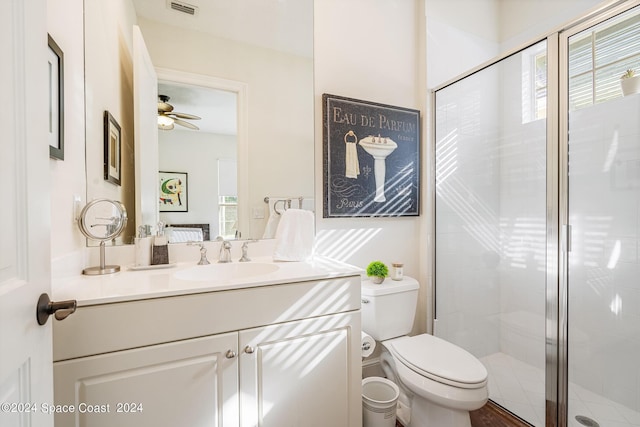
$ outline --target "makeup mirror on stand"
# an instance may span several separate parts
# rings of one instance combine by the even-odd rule
[[[120,271],[120,266],[116,265],[105,265],[105,250],[106,242],[115,239],[121,234],[125,227],[127,222],[127,214],[126,209],[122,203],[118,201],[106,199],[96,199],[87,204],[81,211],[79,219],[79,227],[83,235],[88,238],[100,242],[100,265],[83,269],[83,274],[88,275],[101,275],[114,273]]]

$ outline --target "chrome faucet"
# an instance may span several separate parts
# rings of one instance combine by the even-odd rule
[[[221,236],[217,236],[217,240],[222,242],[221,243],[218,262],[221,263],[227,263],[232,262],[231,257],[231,242],[226,240]]]
[[[251,239],[253,240],[248,240],[243,243],[242,246],[242,255],[240,259],[239,258],[239,262],[247,262],[252,260],[247,256],[248,249],[248,245],[251,243],[257,242],[259,240]]]
[[[207,250],[203,242],[189,242],[186,244],[191,245],[199,245],[200,247],[200,259],[197,265],[209,265],[210,263],[207,258],[206,253],[207,255]]]

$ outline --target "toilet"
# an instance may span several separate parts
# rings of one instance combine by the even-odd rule
[[[486,368],[477,358],[462,348],[430,334],[423,334],[411,337],[407,335],[412,329],[417,304],[419,283],[414,279],[406,276],[400,281],[386,280],[380,285],[367,281],[362,282],[362,329],[368,334],[383,345],[383,351],[380,357],[380,364],[387,378],[397,384],[401,390],[401,400],[409,403],[409,419],[400,419],[406,427],[471,427],[469,412],[483,406],[488,400],[488,376]]]

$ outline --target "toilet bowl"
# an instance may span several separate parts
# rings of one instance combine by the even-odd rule
[[[477,358],[465,350],[440,338],[427,334],[423,334],[410,337],[405,335],[410,331],[417,302],[418,282],[406,276],[402,281],[380,285],[363,282],[362,289],[362,310],[363,330],[381,343],[384,349],[380,357],[381,366],[387,377],[398,385],[402,391],[401,402],[409,401],[409,420],[403,420],[406,427],[471,427],[469,411],[480,409],[488,400],[488,376],[486,368]]]
[[[479,409],[488,401],[487,370],[478,359],[459,347],[431,335],[423,334],[417,336],[396,338],[382,342],[384,349],[380,357],[380,362],[385,375],[399,386],[406,395],[411,409],[407,427],[435,426],[470,427],[469,411]]]

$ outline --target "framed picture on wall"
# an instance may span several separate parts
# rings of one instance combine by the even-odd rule
[[[160,172],[159,173],[159,212],[188,212],[188,186],[187,173],[179,172]]]
[[[48,55],[47,59],[49,87],[48,100],[49,113],[48,117],[49,123],[48,129],[49,151],[50,157],[60,160],[64,160],[64,101],[63,97],[64,91],[64,81],[63,77],[64,65],[64,56],[61,49],[50,35],[48,35]]]
[[[122,143],[121,128],[113,116],[107,111],[105,111],[104,116],[104,179],[116,185],[121,185],[121,151]]]
[[[323,93],[323,214],[324,218],[337,217],[391,217],[419,215],[420,179],[420,112],[416,110],[331,95]]]

